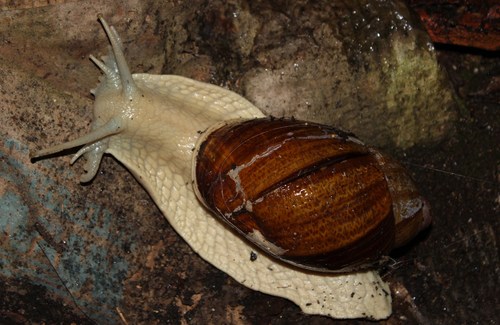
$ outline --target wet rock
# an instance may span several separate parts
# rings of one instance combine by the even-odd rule
[[[419,143],[437,142],[452,130],[456,115],[452,90],[444,72],[437,62],[433,46],[404,4],[398,1],[361,1],[349,2],[341,1],[296,1],[292,3],[281,1],[210,1],[202,11],[192,10],[191,19],[184,19],[184,29],[167,44],[167,71],[201,77],[207,81],[227,86],[241,93],[269,115],[288,116],[339,126],[353,132],[374,146],[407,148]],[[188,55],[185,49],[193,49]]]
[[[99,72],[88,59],[89,54],[104,55],[108,43],[95,17],[101,12],[121,35],[132,72],[175,73],[226,86],[244,95],[269,113],[319,121],[349,129],[368,143],[401,148],[438,141],[449,133],[456,118],[451,91],[444,74],[436,63],[434,50],[409,13],[398,1],[348,2],[223,1],[76,1],[25,1],[2,7],[0,14],[0,53],[2,106],[0,114],[2,144],[0,186],[2,238],[1,283],[13,296],[23,296],[23,306],[40,306],[45,309],[67,307],[67,320],[107,319],[108,323],[120,323],[120,313],[131,323],[206,323],[207,319],[216,324],[235,318],[244,323],[245,317],[255,323],[271,323],[278,318],[297,323],[331,323],[327,318],[305,315],[291,302],[248,290],[201,260],[170,228],[145,192],[125,169],[110,158],[106,158],[99,174],[91,184],[82,187],[76,180],[82,169],[82,161],[69,167],[69,157],[60,157],[31,164],[28,150],[61,142],[85,133],[90,128],[92,99],[89,90],[96,85]],[[11,318],[23,321],[57,323],[64,316],[48,312],[38,319],[33,313],[17,314],[18,306],[13,299],[3,299],[2,311],[14,311]],[[425,288],[417,287],[409,293],[426,300]],[[403,263],[398,272],[414,273],[413,263]],[[443,296],[449,307],[459,308],[453,299]],[[41,287],[32,300],[25,292]],[[426,248],[444,247],[443,242],[435,241]],[[478,189],[468,183],[470,196]],[[426,278],[429,271],[422,272],[417,279]],[[448,184],[447,179],[439,179],[439,184]],[[406,311],[397,310],[402,320]],[[433,309],[421,301],[423,309]],[[441,193],[451,193],[447,186]],[[476,204],[474,211],[486,204]],[[478,167],[476,171],[490,170]]]

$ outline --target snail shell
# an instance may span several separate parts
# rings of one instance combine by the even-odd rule
[[[329,126],[307,122],[285,119],[263,118],[229,122],[208,132],[200,139],[195,159],[194,177],[197,196],[214,214],[259,247],[273,256],[298,267],[324,272],[345,272],[367,267],[389,253],[396,246],[400,246],[413,237],[430,222],[426,202],[418,193],[410,178],[401,167],[385,158],[378,152],[364,145],[351,135]],[[391,178],[386,177],[385,170],[391,174]]]
[[[400,176],[399,167],[395,167],[377,152],[365,147],[353,137],[325,126],[293,121],[259,120],[264,116],[258,108],[237,94],[216,86],[177,76],[167,75],[131,74],[125,59],[120,39],[114,28],[108,26],[103,18],[99,17],[112,46],[112,52],[101,61],[90,55],[90,59],[105,73],[98,86],[91,91],[95,99],[91,132],[75,140],[35,152],[31,158],[44,156],[78,146],[83,146],[72,159],[71,164],[83,155],[86,159],[85,171],[80,180],[87,183],[95,176],[104,153],[111,154],[124,164],[149,193],[171,225],[201,257],[249,288],[289,299],[298,304],[305,313],[326,315],[338,318],[352,318],[367,317],[374,319],[386,318],[391,312],[391,299],[388,286],[374,270],[342,274],[318,273],[310,270],[325,270],[325,266],[345,270],[371,261],[386,253],[394,242],[407,241],[416,231],[398,231],[399,224],[413,224],[420,228],[429,221],[425,202],[420,198],[400,201],[394,199],[393,191],[414,197],[415,190],[408,179]],[[201,196],[201,200],[214,211],[223,211],[222,216],[240,211],[256,211],[260,209],[258,196],[250,197],[246,182],[253,179],[258,186],[262,186],[262,175],[269,177],[282,169],[282,162],[270,166],[271,172],[244,176],[243,165],[257,167],[252,160],[241,160],[228,146],[219,157],[229,171],[210,169],[213,158],[206,160],[193,157],[210,157],[211,139],[215,139],[222,124],[230,128],[233,120],[250,120],[236,125],[236,129],[245,126],[258,136],[269,132],[257,129],[255,124],[282,123],[298,126],[298,130],[286,130],[285,135],[292,134],[291,139],[310,138],[329,138],[340,145],[336,149],[330,148],[325,151],[340,151],[350,148],[365,162],[359,164],[359,170],[367,170],[356,177],[369,179],[378,190],[366,196],[373,198],[373,205],[368,204],[369,199],[351,201],[365,217],[376,210],[388,218],[374,217],[386,232],[368,231],[374,237],[388,239],[386,243],[375,243],[374,253],[357,252],[359,259],[346,256],[344,261],[336,262],[329,258],[327,263],[312,259],[308,255],[322,256],[317,247],[328,247],[317,244],[312,252],[291,256],[294,239],[287,245],[270,237],[265,240],[262,225],[257,226],[258,219],[241,222],[245,227],[239,233],[249,233],[251,240],[287,264],[265,254],[213,216],[200,202],[195,193],[207,192],[209,196]],[[227,204],[230,208],[226,210],[211,205],[211,195],[215,198],[224,193],[202,189],[205,186],[192,186],[194,178],[211,188],[212,184],[196,172],[202,166],[208,173],[208,179],[215,179],[215,185],[220,175],[227,175],[237,185]],[[305,170],[271,179],[272,186],[264,189],[270,193],[282,183],[305,174],[304,183],[307,187],[316,169],[312,163]],[[287,147],[291,140],[281,140],[252,157],[264,158],[275,154],[278,147]],[[243,156],[253,156],[241,150],[248,147],[248,139],[234,139],[230,136],[228,143]],[[365,195],[356,185],[353,177],[349,176],[347,195],[354,198],[350,191]],[[353,169],[349,159],[343,162],[333,158],[335,168]],[[322,165],[321,151],[325,150],[312,143],[316,149],[316,158],[308,158]],[[313,239],[328,229],[326,224],[324,229],[310,230]],[[287,155],[304,163],[300,151]],[[303,128],[316,131],[313,135],[301,136]],[[352,242],[351,233],[343,233],[341,237]],[[369,235],[363,241],[363,247],[368,247]],[[358,249],[353,246],[346,254],[351,254]],[[391,223],[391,205],[395,228]],[[343,229],[329,229],[341,234]],[[370,230],[370,225],[359,227]],[[302,264],[306,269],[296,268]],[[215,152],[221,150],[215,145]],[[421,214],[418,218],[409,217]],[[283,228],[290,224],[285,222]]]

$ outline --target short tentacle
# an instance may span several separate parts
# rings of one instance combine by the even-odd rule
[[[104,63],[92,55],[89,56],[89,57],[91,61],[93,61],[98,67],[106,76],[108,78],[114,78],[115,74],[113,70]]]
[[[107,149],[107,139],[82,148],[72,159],[71,162],[72,163],[78,159],[80,155],[85,153],[86,162],[84,168],[86,172],[80,176],[80,182],[85,183],[89,182],[94,178],[97,173],[102,157]],[[106,143],[102,142],[105,141]]]
[[[92,55],[89,56],[90,60],[94,62],[99,69],[104,73],[105,77],[100,77],[99,80],[100,82],[98,86],[90,91],[94,96],[97,96],[99,92],[99,89],[103,88],[103,83],[105,89],[120,89],[121,85],[120,77],[112,51],[109,55],[103,57],[103,61],[96,58]]]
[[[87,145],[81,148],[72,158],[70,162],[70,164],[74,164],[80,157],[86,154],[88,158],[89,154],[89,153],[94,151],[100,148],[104,148],[104,150],[100,150],[104,152],[107,147],[102,145],[104,140],[100,140],[89,145]]]

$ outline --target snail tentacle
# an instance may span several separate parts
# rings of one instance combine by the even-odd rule
[[[137,87],[134,81],[124,55],[122,46],[120,38],[114,28],[109,26],[101,15],[98,18],[102,25],[110,41],[112,48],[112,54],[114,57],[115,61],[120,77],[123,93],[126,98],[132,99],[134,95],[137,91]]]

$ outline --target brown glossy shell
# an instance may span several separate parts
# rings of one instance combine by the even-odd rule
[[[200,145],[196,160],[195,173],[198,194],[205,205],[223,220],[262,249],[280,259],[298,266],[321,271],[347,271],[374,261],[386,254],[393,248],[395,237],[395,224],[392,208],[392,200],[385,177],[373,152],[350,135],[328,126],[294,120],[272,119],[255,119],[247,121],[231,123],[209,133]]]

